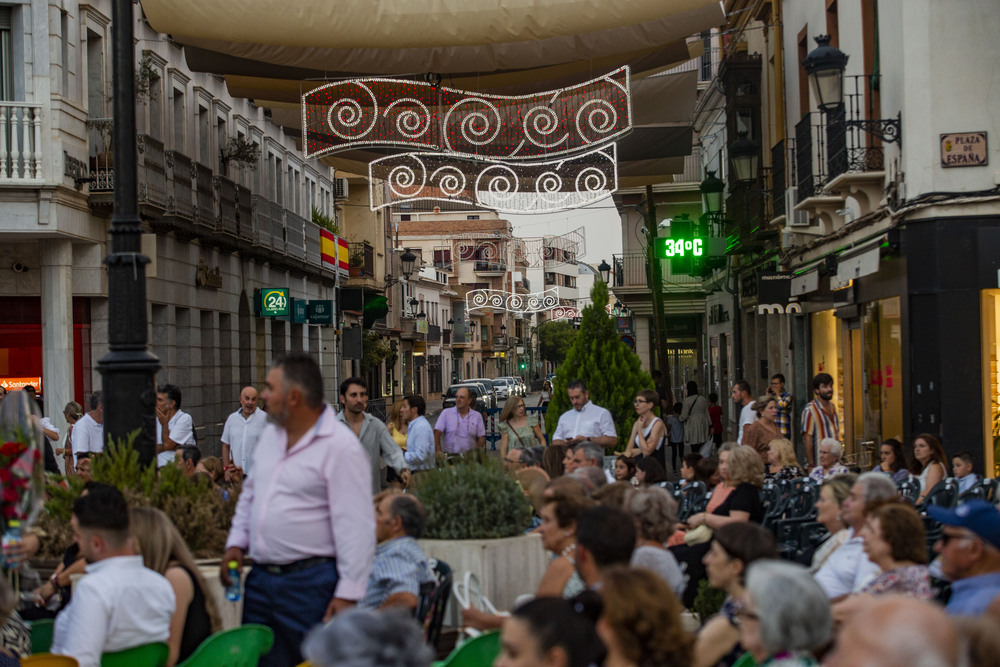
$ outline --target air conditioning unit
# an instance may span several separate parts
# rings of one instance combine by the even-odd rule
[[[334,199],[344,199],[348,198],[349,189],[348,178],[334,178]]]
[[[797,187],[789,187],[785,192],[785,209],[789,227],[810,227],[813,223],[807,211],[796,211],[795,206],[799,203]]]

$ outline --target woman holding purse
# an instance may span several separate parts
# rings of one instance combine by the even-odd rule
[[[699,395],[697,383],[692,380],[687,383],[687,398],[685,398],[679,420],[684,424],[684,444],[690,447],[692,452],[698,452],[701,447],[708,442],[711,437],[711,420],[709,412],[709,401],[703,396]]]

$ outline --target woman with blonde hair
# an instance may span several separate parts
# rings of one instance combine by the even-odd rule
[[[602,578],[601,596],[604,604],[603,611],[596,625],[597,633],[607,649],[607,656],[604,664],[608,666],[633,665],[640,667],[687,667],[692,663],[694,638],[683,628],[680,616],[682,609],[676,597],[662,579],[648,570],[615,566],[607,569]]]
[[[764,463],[768,463],[768,456],[769,442],[785,437],[776,423],[778,413],[777,400],[773,395],[763,395],[752,406],[758,416],[758,420],[744,427],[742,445],[751,447],[756,450]]]
[[[528,418],[523,397],[515,396],[507,399],[500,415],[499,428],[501,435],[501,459],[505,458],[509,449],[524,449],[545,445],[545,440],[537,420]]]
[[[386,423],[387,428],[394,441],[399,446],[401,450],[406,451],[407,435],[407,423],[402,418],[402,410],[405,399],[399,399],[393,403],[388,415]]]
[[[175,611],[170,623],[168,667],[185,661],[206,638],[221,629],[221,620],[214,596],[209,590],[185,542],[168,516],[160,510],[152,507],[137,507],[130,510],[130,527],[135,546],[142,556],[145,566],[165,576],[173,588],[177,602]]]
[[[799,465],[795,454],[794,445],[786,438],[777,438],[770,441],[768,445],[767,456],[768,471],[765,478],[777,480],[789,480],[804,477],[805,473]]]

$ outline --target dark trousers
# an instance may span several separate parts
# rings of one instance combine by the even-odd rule
[[[259,662],[260,667],[294,667],[302,662],[301,645],[305,635],[314,626],[321,623],[324,615],[333,598],[338,576],[335,562],[328,562],[287,574],[274,574],[258,567],[252,568],[246,579],[242,622],[264,624],[274,631],[274,643],[272,648]]]
[[[670,441],[671,455],[672,472],[679,472],[679,462],[683,460],[684,452],[684,442],[674,442]]]

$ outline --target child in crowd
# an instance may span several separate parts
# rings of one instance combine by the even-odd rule
[[[681,477],[680,486],[682,487],[696,479],[695,467],[699,461],[703,458],[701,454],[696,452],[691,452],[683,456],[681,463],[680,473]]]
[[[973,459],[971,453],[967,451],[963,451],[954,455],[953,460],[953,468],[954,476],[959,480],[959,494],[964,493],[974,486],[979,480],[979,476],[973,472]]]

